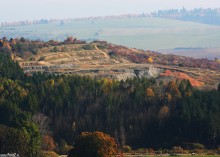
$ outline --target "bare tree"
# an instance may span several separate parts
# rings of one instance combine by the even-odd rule
[[[49,118],[43,114],[42,113],[39,113],[35,114],[32,118],[32,120],[39,126],[39,130],[42,135],[45,135],[48,134],[46,135],[50,134],[49,129]]]

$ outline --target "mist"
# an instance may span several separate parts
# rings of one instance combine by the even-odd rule
[[[0,22],[7,21],[31,20],[44,18],[48,19],[53,18],[72,18],[94,16],[98,16],[115,15],[131,13],[145,13],[154,11],[162,9],[179,8],[185,7],[187,9],[200,8],[216,8],[220,7],[220,0],[119,0],[113,0],[109,1],[105,0],[54,0],[21,0],[5,1],[1,0],[1,7]]]

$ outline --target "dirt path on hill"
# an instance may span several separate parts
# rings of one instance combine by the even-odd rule
[[[101,53],[107,58],[110,59],[110,57],[104,52],[97,47],[97,45],[95,45],[95,49]]]

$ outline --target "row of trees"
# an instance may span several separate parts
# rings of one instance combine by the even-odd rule
[[[192,10],[187,10],[184,8],[183,8],[179,10],[178,9],[160,10],[156,12],[150,14],[155,17],[157,17],[168,18],[181,20],[190,21],[198,22],[207,24],[218,25],[220,24],[220,8],[214,8],[216,9],[208,8],[205,9],[201,8],[196,8]]]

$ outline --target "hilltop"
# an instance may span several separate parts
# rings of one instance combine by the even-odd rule
[[[26,74],[31,74],[36,72],[73,75],[88,75],[97,78],[108,78],[120,80],[125,80],[128,78],[138,77],[155,78],[158,82],[163,81],[167,82],[171,80],[177,80],[188,79],[194,87],[195,86],[204,89],[216,88],[220,79],[220,66],[219,62],[206,59],[195,59],[193,58],[168,54],[162,54],[158,52],[150,51],[151,50],[146,51],[108,43],[104,41],[96,41],[88,43],[78,40],[75,38],[69,37],[64,42],[60,42],[51,40],[48,42],[24,40],[24,38],[20,39],[11,39],[9,42],[5,37],[1,42],[2,48],[8,49],[8,51],[12,51],[12,56],[15,61],[18,61]]]

